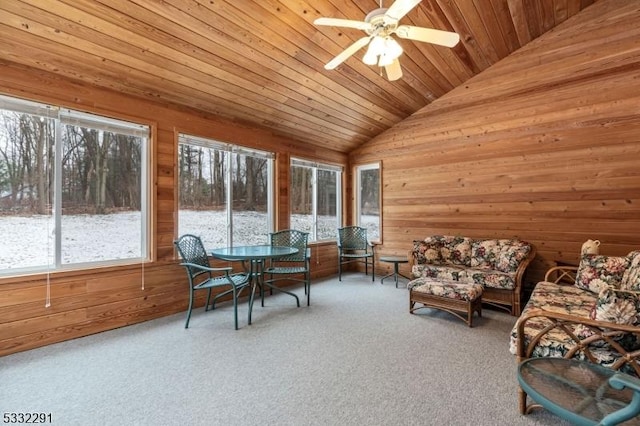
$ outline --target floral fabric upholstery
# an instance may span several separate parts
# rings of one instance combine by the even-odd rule
[[[607,256],[591,254],[587,254],[582,256],[580,264],[577,272],[575,285],[579,288],[585,289],[597,294],[604,289],[609,286],[616,288],[620,288],[623,276],[628,266],[629,262],[628,257]]]
[[[557,284],[543,281],[537,284],[529,301],[522,312],[523,316],[535,309],[567,314],[581,318],[592,319],[599,315],[613,317],[621,310],[604,306],[611,301],[611,296],[603,296],[603,300],[599,300],[598,295],[588,290],[575,286]],[[564,332],[556,328],[542,337],[532,352],[531,357],[562,357],[575,346],[575,342]],[[598,362],[606,366],[612,365],[621,355],[602,342],[590,346],[591,352]],[[551,323],[548,319],[541,317],[535,317],[528,320],[524,328],[525,338],[525,345],[529,344],[534,336]],[[627,351],[640,349],[640,342],[632,335],[623,335],[616,339]],[[580,324],[566,324],[573,333],[582,339],[589,337],[592,333],[588,328]],[[513,326],[510,338],[510,352],[515,355],[517,351],[517,326]],[[584,355],[580,350],[576,355],[576,359],[585,359]],[[620,318],[629,318],[628,311],[626,315],[621,315]]]
[[[505,273],[497,271],[474,269],[473,267],[466,270],[463,281],[481,284],[486,288],[510,289],[511,290],[515,288],[516,284],[516,273]]]
[[[635,292],[613,288],[614,287],[608,287],[601,291],[591,312],[591,318],[596,320],[610,322],[619,324],[634,325],[640,323],[640,292]]]
[[[629,264],[623,275],[622,282],[620,288],[625,290],[634,291],[640,291],[640,251],[634,251],[629,253],[627,257]]]
[[[470,266],[473,268],[495,270],[507,273],[515,273],[521,262],[528,256],[531,246],[524,241],[507,239],[490,239],[488,240],[482,240],[474,241],[472,245],[471,260]]]
[[[450,280],[482,285],[486,288],[506,289],[511,290],[516,287],[516,274],[519,266],[528,256],[532,248],[530,244],[524,241],[508,239],[498,239],[476,240],[459,236],[434,235],[421,240],[414,240],[412,255],[414,259],[412,270],[413,278],[424,278]]]
[[[413,250],[412,252],[416,263],[419,264],[442,265],[444,263],[441,254],[442,243],[436,240],[432,236],[424,240],[414,240],[413,245]]]
[[[456,281],[465,279],[465,269],[457,266],[450,266],[426,264],[419,264],[412,267],[412,275],[416,278],[426,278],[437,279],[452,280]]]
[[[412,291],[430,294],[436,296],[445,297],[451,299],[455,299],[467,301],[471,301],[475,300],[482,295],[483,287],[479,284],[462,283],[457,281],[433,280],[426,278],[422,278],[411,281],[411,285]]]
[[[435,235],[427,237],[424,241],[414,241],[414,251],[418,245],[418,250],[417,263],[424,261],[435,264],[444,265],[451,265],[470,266],[471,246],[472,239],[459,236],[451,236]]]

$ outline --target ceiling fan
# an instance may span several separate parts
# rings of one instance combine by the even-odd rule
[[[369,47],[363,58],[363,62],[368,65],[377,65],[385,68],[388,79],[392,81],[402,77],[402,71],[398,58],[403,52],[402,47],[391,35],[395,34],[401,38],[430,43],[453,48],[459,41],[459,37],[457,33],[427,28],[404,25],[398,25],[401,18],[414,8],[422,0],[397,0],[388,8],[383,8],[380,0],[380,8],[374,10],[367,14],[364,21],[360,21],[323,17],[315,19],[314,24],[319,25],[345,27],[359,29],[365,31],[368,35],[356,41],[324,66],[328,71],[335,68],[369,43]]]

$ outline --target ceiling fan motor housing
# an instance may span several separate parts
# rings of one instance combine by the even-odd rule
[[[385,14],[388,8],[379,8],[374,10],[367,14],[364,21],[372,25],[370,29],[366,29],[366,33],[369,35],[374,35],[384,37],[394,32],[397,27],[397,22],[385,23]]]

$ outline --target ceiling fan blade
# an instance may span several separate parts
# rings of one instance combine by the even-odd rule
[[[384,16],[384,23],[388,25],[389,24],[396,23],[417,5],[422,1],[420,0],[396,0],[387,10]]]
[[[398,59],[396,59],[389,65],[385,66],[385,70],[389,81],[394,81],[400,79],[402,76],[402,70]]]
[[[338,55],[323,67],[328,70],[331,70],[335,68],[351,56],[360,49],[369,43],[371,37],[367,36],[360,39],[355,42]]]
[[[365,31],[373,28],[369,22],[351,20],[332,18],[322,17],[318,18],[314,21],[314,25],[332,26],[354,28],[359,29]]]
[[[401,38],[430,43],[450,47],[454,47],[459,42],[460,38],[457,33],[427,28],[404,25],[400,25],[395,32],[396,35]]]

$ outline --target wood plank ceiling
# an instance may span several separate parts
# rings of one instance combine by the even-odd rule
[[[399,81],[389,82],[377,68],[362,63],[363,49],[333,71],[324,70],[323,65],[364,34],[360,30],[313,26],[313,21],[320,16],[360,20],[370,11],[380,6],[376,0],[2,0],[0,4],[0,61],[19,63],[125,93],[203,110],[237,122],[268,129],[275,134],[342,152],[348,152],[374,137],[591,4],[596,0],[424,0],[402,19],[400,23],[458,32],[462,41],[453,49],[399,39],[404,51],[400,59],[404,75]],[[383,7],[389,7],[392,0],[384,0]]]

